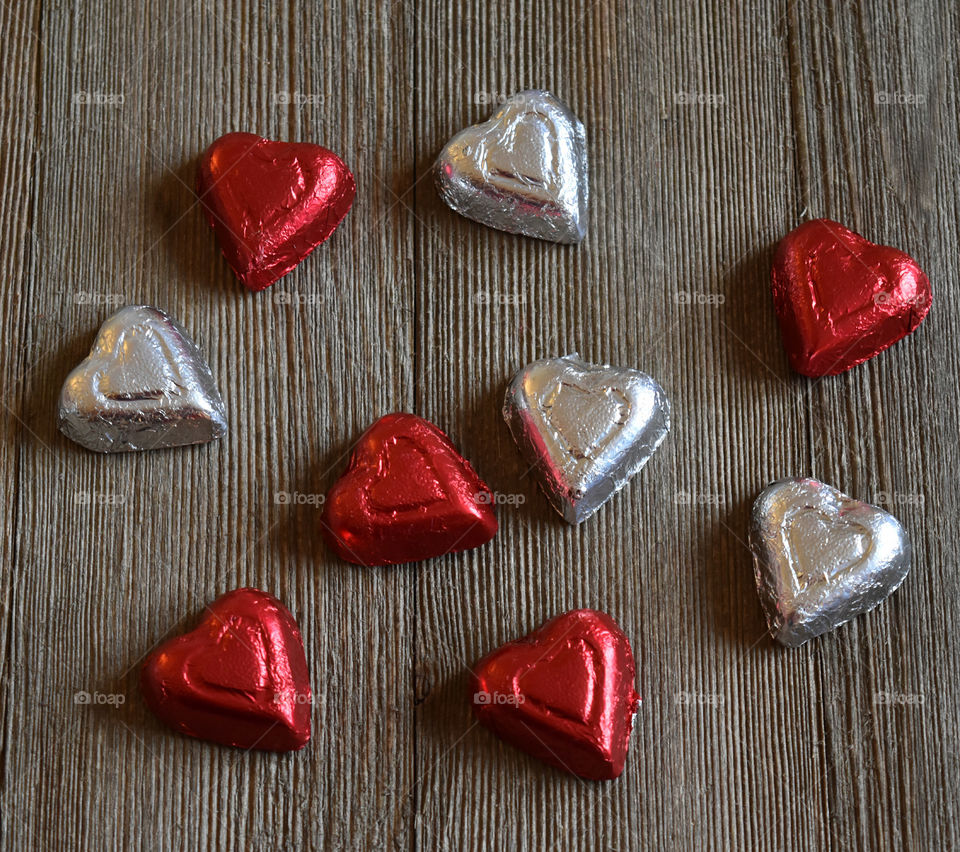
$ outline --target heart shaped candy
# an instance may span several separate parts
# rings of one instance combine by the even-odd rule
[[[930,309],[932,296],[929,281],[913,258],[894,248],[876,245],[832,220],[821,219],[805,222],[781,240],[776,250],[772,268],[773,295],[784,344],[793,370],[814,377],[838,374],[864,362],[915,330]]]
[[[558,615],[527,636],[498,648],[479,662],[469,683],[475,717],[503,740],[552,765],[582,777],[599,780],[619,777],[624,767],[633,720],[640,698],[634,689],[635,667],[629,640],[609,615],[585,608]]]
[[[900,586],[908,572],[911,552],[909,540],[900,523],[889,512],[853,499],[814,479],[787,479],[770,484],[754,502],[749,536],[757,585],[771,635],[785,646],[798,646],[874,608]]]
[[[253,291],[263,290],[288,273],[332,233],[349,211],[355,195],[355,183],[352,173],[336,154],[318,145],[271,141],[249,133],[230,133],[215,140],[201,157],[196,189],[227,261],[244,286]]]
[[[503,415],[524,457],[533,465],[542,488],[555,509],[570,523],[578,523],[589,517],[643,467],[669,431],[669,403],[659,383],[638,370],[584,363],[576,353],[564,357],[540,360],[524,367],[512,380],[506,392]]]
[[[116,452],[170,447],[208,442],[226,434],[225,408],[207,363],[183,327],[161,310],[148,306],[127,306],[108,318],[100,329],[89,356],[68,375],[59,398],[59,428],[67,436],[88,449],[100,452]]]
[[[380,418],[360,437],[347,469],[326,495],[323,518],[323,533],[331,548],[346,561],[371,566],[406,563],[478,547],[491,539],[498,529],[490,492],[466,460],[459,455],[447,436],[437,427],[414,414],[396,413]]]
[[[452,209],[466,217],[498,229],[561,243],[579,243],[585,235],[588,198],[588,176],[585,132],[582,124],[566,105],[546,91],[525,91],[514,95],[486,122],[464,129],[448,142],[434,165],[439,194]]]
[[[141,689],[148,707],[164,722],[184,734],[240,748],[279,751],[300,750],[310,739],[311,690],[302,639],[296,622],[281,602],[267,593],[251,588],[243,588],[227,593],[208,606],[206,618],[194,631],[166,642],[150,654],[141,671]]]

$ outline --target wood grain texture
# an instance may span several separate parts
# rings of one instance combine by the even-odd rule
[[[959,11],[939,2],[732,4],[715,0],[644,5],[608,0],[305,2],[0,0],[3,319],[0,554],[1,849],[689,849],[960,848],[960,584],[957,470],[960,466],[960,256]],[[643,698],[625,774],[613,784],[583,783],[532,761],[474,725],[465,693],[469,667],[488,650],[563,610],[585,605],[611,612],[633,640]],[[314,741],[298,755],[245,754],[174,735],[147,713],[136,685],[139,662],[161,640],[187,628],[214,596],[247,583],[279,595],[300,620],[314,681]],[[878,610],[797,651],[767,641],[744,542],[749,503],[769,480],[810,473],[897,513],[915,542],[915,568],[901,590]],[[443,427],[496,492],[509,497],[495,541],[479,550],[394,570],[364,570],[335,561],[321,543],[315,496],[330,487],[363,427],[390,410],[413,410]],[[651,372],[673,400],[672,434],[634,484],[576,530],[551,513],[512,444],[499,412],[506,380],[529,359],[570,352]],[[170,309],[206,351],[230,411],[231,433],[220,445],[118,458],[95,458],[57,433],[54,406],[63,379],[116,305],[143,302]],[[847,375],[814,382],[791,373],[781,348],[767,282],[773,244],[806,217],[823,215],[918,256],[934,285],[935,307],[916,335]],[[591,224],[581,247],[560,247],[488,230],[454,215],[437,199],[429,173],[434,154],[455,130],[486,117],[498,99],[531,86],[553,90],[586,122],[591,162]],[[220,257],[191,192],[197,156],[212,139],[232,129],[318,142],[342,153],[358,179],[357,203],[332,240],[269,292],[245,294]],[[121,704],[76,704],[79,692],[121,697]]]

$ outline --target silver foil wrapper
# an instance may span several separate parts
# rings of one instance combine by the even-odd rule
[[[796,647],[877,606],[901,584],[909,571],[911,548],[909,540],[899,521],[882,509],[853,499],[831,487],[813,479],[787,479],[770,484],[754,502],[749,535],[757,586],[771,635],[785,646]]]
[[[226,433],[225,408],[207,363],[186,331],[165,312],[150,306],[127,306],[108,318],[100,329],[89,356],[68,375],[59,398],[59,428],[70,439],[91,450],[106,453],[171,447],[212,441]]]
[[[439,194],[452,209],[466,217],[497,229],[561,243],[578,243],[585,237],[588,199],[588,175],[585,132],[582,124],[569,108],[549,92],[532,90],[514,94],[488,121],[464,129],[449,141],[435,163],[435,173]]]
[[[512,380],[506,392],[503,415],[520,450],[533,468],[551,504],[569,523],[578,523],[589,517],[641,469],[666,436],[670,426],[669,403],[662,388],[654,379],[639,370],[585,363],[576,354],[537,361],[524,367]]]

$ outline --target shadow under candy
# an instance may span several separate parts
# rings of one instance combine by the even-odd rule
[[[778,378],[787,383],[795,377],[791,370],[783,347],[772,295],[770,272],[772,259],[776,246],[775,241],[758,250],[752,251],[719,274],[712,284],[713,289],[725,296],[721,310],[721,335],[728,338],[727,348],[731,356],[725,363],[737,373],[755,384],[774,381]]]
[[[219,293],[241,295],[250,293],[238,281],[224,258],[195,189],[200,152],[195,156],[181,162],[172,169],[164,169],[152,184],[150,194],[154,201],[148,207],[148,222],[152,227],[146,238],[150,243],[161,242],[175,266],[178,279],[193,285],[200,279],[204,281],[203,285]]]

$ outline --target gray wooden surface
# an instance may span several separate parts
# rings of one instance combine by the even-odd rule
[[[691,849],[956,848],[960,842],[960,674],[957,471],[960,466],[958,8],[941,2],[646,3],[576,0],[336,2],[0,0],[2,413],[0,420],[2,747],[2,849]],[[610,611],[633,640],[643,698],[625,774],[614,783],[583,783],[532,761],[474,725],[464,692],[469,664],[560,611],[583,605]],[[160,640],[191,627],[205,602],[244,583],[278,594],[300,620],[316,693],[313,742],[297,755],[247,754],[174,735],[146,712],[137,687],[138,663]],[[314,505],[277,503],[276,493],[322,494],[337,476],[354,439],[379,414],[411,409],[443,427],[496,491],[526,500],[500,509],[501,533],[483,549],[390,571],[341,564],[324,550]],[[915,541],[915,568],[898,593],[874,613],[796,651],[767,641],[744,542],[749,503],[770,479],[808,473],[895,511]],[[527,360],[577,350],[587,359],[638,366],[658,378],[674,402],[674,430],[640,477],[595,518],[574,530],[551,513],[517,456],[498,411],[505,382]],[[230,436],[215,446],[104,459],[71,444],[55,430],[56,393],[104,318],[123,303],[155,303],[178,316],[206,351],[230,411]],[[934,309],[916,335],[848,375],[812,382],[788,371],[767,286],[772,244],[804,218],[823,214],[919,257],[934,286]],[[546,87],[568,101],[587,126],[593,195],[588,237],[574,249],[506,235],[457,218],[438,201],[427,172],[439,146],[460,127],[486,117],[497,99],[525,87]],[[358,179],[356,206],[331,240],[271,291],[246,294],[221,259],[191,193],[197,155],[218,135],[235,129],[324,144],[342,153]]]

